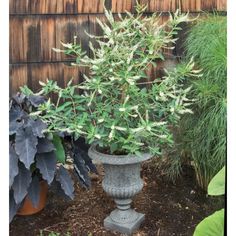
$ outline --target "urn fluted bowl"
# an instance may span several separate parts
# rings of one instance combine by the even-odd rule
[[[140,176],[141,163],[151,158],[151,154],[145,153],[139,156],[133,155],[111,155],[100,153],[96,148],[95,144],[90,147],[88,154],[91,158],[97,162],[103,163],[105,174],[102,184],[104,191],[116,201],[117,209],[113,210],[109,216],[104,220],[104,224],[105,228],[118,231],[122,233],[131,234],[140,227],[140,225],[144,220],[144,214],[136,212],[134,209],[131,209],[131,205],[132,199],[135,195],[141,191],[143,187],[143,181]]]

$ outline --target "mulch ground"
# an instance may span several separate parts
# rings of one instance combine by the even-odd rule
[[[223,199],[209,197],[195,185],[194,172],[190,167],[184,167],[182,177],[174,184],[168,181],[162,173],[161,173],[150,163],[143,166],[142,174],[145,184],[143,190],[134,198],[133,207],[139,212],[145,213],[145,221],[134,235],[135,236],[192,236],[195,226],[205,217],[217,210],[223,207],[224,203]],[[77,236],[122,236],[123,234],[106,230],[103,226],[103,219],[116,207],[111,198],[107,196],[103,190],[101,185],[103,173],[103,168],[99,166],[100,175],[92,179],[92,186],[90,190],[86,190],[77,185],[76,187],[75,199],[72,201],[66,201],[56,195],[52,192],[49,192],[47,205],[41,212],[32,216],[16,216],[10,226],[10,236],[33,236],[40,235],[40,230],[42,230],[44,236],[49,235],[52,231],[62,236],[66,235]]]

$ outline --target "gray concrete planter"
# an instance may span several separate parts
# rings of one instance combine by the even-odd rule
[[[119,155],[119,156],[100,153],[96,150],[95,145],[92,145],[90,148],[88,153],[91,158],[96,161],[102,162],[104,167],[105,172],[105,176],[102,185],[104,191],[114,199],[117,206],[104,221],[105,228],[127,234],[131,234],[138,229],[140,225],[144,220],[144,214],[136,212],[134,209],[131,209],[131,205],[132,199],[136,194],[140,192],[143,186],[143,181],[140,176],[140,172],[141,162],[142,162],[151,158],[151,154],[144,154],[140,157],[133,155]]]

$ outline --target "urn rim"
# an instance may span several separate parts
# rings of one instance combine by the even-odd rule
[[[98,151],[97,152],[96,145],[97,147],[96,143],[95,143],[91,145],[88,151],[88,154],[91,159],[102,162],[103,164],[120,165],[133,164],[142,162],[147,160],[151,158],[152,156],[152,154],[148,153],[143,153],[139,156],[135,155],[136,154],[121,155],[117,155],[105,154]]]

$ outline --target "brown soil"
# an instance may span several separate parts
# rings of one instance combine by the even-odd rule
[[[145,221],[135,236],[192,236],[195,226],[206,216],[223,207],[223,200],[216,198],[209,198],[195,184],[193,170],[189,167],[184,167],[183,176],[175,184],[168,182],[160,172],[155,171],[154,165],[146,164],[143,168],[142,173],[145,185],[141,193],[136,196],[133,203],[133,207],[138,211],[146,214]],[[114,209],[115,205],[111,198],[106,195],[102,189],[101,183],[103,172],[101,167],[99,168],[100,176],[92,179],[92,188],[89,190],[82,189],[78,184],[76,187],[75,199],[69,202],[62,199],[53,193],[49,191],[48,202],[45,209],[36,215],[24,217],[20,216],[16,216],[10,226],[10,236],[33,236],[40,235],[40,230],[44,230],[42,235],[49,235],[50,232],[60,233],[60,236],[68,235],[75,236],[105,236],[124,235],[119,233],[105,230],[103,226],[103,219]]]

